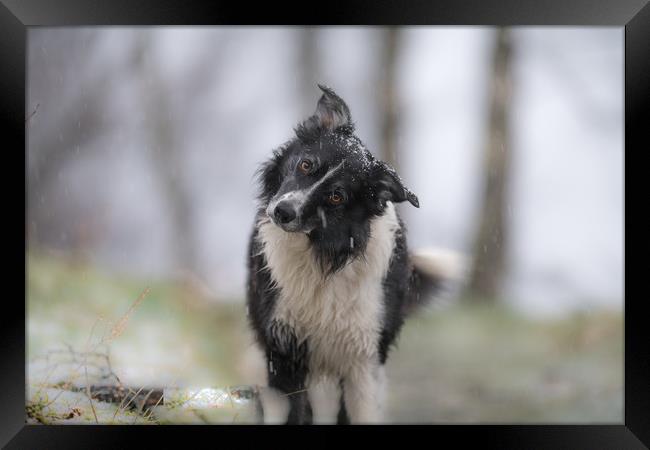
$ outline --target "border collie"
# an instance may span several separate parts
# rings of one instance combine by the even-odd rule
[[[322,92],[315,113],[295,128],[295,137],[279,148],[259,170],[260,202],[249,246],[247,294],[248,317],[256,339],[266,357],[268,385],[288,398],[287,424],[307,424],[312,422],[313,389],[323,379],[336,388],[337,423],[374,423],[382,420],[384,364],[406,316],[444,282],[444,270],[434,256],[425,253],[415,256],[408,254],[404,228],[394,205],[403,201],[419,208],[418,197],[406,187],[393,168],[373,156],[357,136],[348,106],[332,89],[319,85]]]

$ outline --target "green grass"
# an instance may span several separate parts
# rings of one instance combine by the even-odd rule
[[[581,313],[559,320],[536,321],[519,316],[500,306],[461,306],[438,312],[431,312],[407,322],[398,347],[389,359],[388,372],[391,383],[389,406],[395,420],[409,422],[516,423],[623,423],[623,352],[622,315],[616,312]]]
[[[446,423],[621,423],[623,415],[623,321],[621,312],[596,311],[553,320],[534,320],[523,317],[502,306],[472,306],[463,303],[444,309],[423,312],[407,321],[399,340],[388,361],[388,417],[392,422]],[[151,289],[130,315],[122,333],[110,341],[111,366],[123,383],[135,386],[168,386],[221,387],[248,383],[245,360],[252,341],[247,329],[243,300],[236,303],[210,302],[187,287],[169,281],[132,279],[103,273],[90,266],[30,252],[27,256],[27,327],[31,409],[46,420],[66,415],[74,405],[83,404],[84,415],[72,419],[82,423],[91,422],[88,401],[82,394],[71,395],[74,404],[54,409],[58,401],[44,409],[42,395],[50,391],[37,388],[43,380],[35,362],[39,357],[65,344],[80,351],[105,337],[147,287]],[[202,413],[167,411],[160,421],[179,423],[232,422],[234,418],[217,411]],[[101,405],[109,416],[114,414],[115,406]],[[118,416],[128,423],[132,420],[128,412]]]

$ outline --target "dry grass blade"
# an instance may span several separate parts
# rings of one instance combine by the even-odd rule
[[[163,395],[161,395],[157,402],[144,414],[144,420],[148,420],[153,416],[153,412],[156,407],[162,402],[165,396],[163,390]],[[178,379],[176,378],[169,384],[170,388],[176,388],[177,386]]]
[[[164,394],[163,396],[162,394],[155,404],[151,407],[149,409],[143,416],[144,420],[147,421],[153,416],[153,412],[155,408],[159,405],[164,398]]]
[[[84,367],[86,383],[86,387],[85,391],[90,404],[91,409],[96,423],[99,423],[95,408],[92,399],[88,374],[87,365],[87,360],[88,354],[90,350],[90,342],[96,326],[98,322],[102,320],[100,316],[94,323],[91,329],[86,345],[86,350],[84,354]]]
[[[51,376],[60,364],[56,363],[51,367],[51,368],[44,380],[39,386],[37,391],[36,392],[33,396],[34,398],[38,398],[42,392],[43,386],[44,388],[47,384]]]
[[[136,391],[129,401],[121,408],[124,412],[126,409],[135,399],[144,388],[144,386],[142,387]]]
[[[209,425],[211,424],[207,417],[201,412],[198,410],[194,409],[190,410],[201,420],[206,424]]]
[[[111,327],[105,331],[99,341],[93,344],[93,339],[98,323],[104,320],[100,315],[92,325],[83,353],[77,353],[70,344],[66,344],[67,350],[59,350],[51,353],[69,353],[72,359],[70,362],[78,365],[72,372],[67,382],[58,388],[64,388],[54,398],[47,402],[46,406],[53,404],[66,389],[71,386],[73,381],[80,375],[79,371],[83,366],[86,386],[82,390],[88,400],[95,422],[99,424],[99,420],[92,396],[88,365],[97,366],[89,362],[89,356],[103,358],[108,369],[108,376],[114,377],[120,387],[122,382],[112,368],[108,348],[111,342],[122,334],[126,328],[128,321],[135,310],[151,291],[150,287],[146,287],[131,305],[123,316]],[[113,416],[113,423],[118,412],[123,411],[135,400],[143,388],[140,388],[130,399],[127,394]],[[35,397],[39,395],[49,379],[60,364],[56,363],[48,369],[44,382],[39,385]],[[104,344],[108,347],[105,353],[95,351],[99,346]],[[145,400],[146,401],[153,391],[150,391]],[[50,354],[48,353],[47,357],[48,367]],[[127,405],[122,404],[128,399]],[[134,393],[130,388],[128,393]]]
[[[144,299],[150,291],[150,287],[147,287],[139,296],[129,308],[127,311],[118,321],[111,329],[110,334],[106,340],[102,340],[102,342],[109,342],[115,339],[121,335],[125,329],[127,324],[130,317],[133,312]]]
[[[131,390],[133,389],[128,388],[129,391],[125,394],[118,407],[114,413],[112,418],[111,421],[112,424],[118,413],[119,412],[123,411],[123,406],[126,401],[127,401],[128,397],[128,395],[134,393],[135,391]]]
[[[308,390],[306,389],[301,390],[297,391],[284,394],[284,396],[288,396],[287,397],[295,394],[303,392],[307,392]]]
[[[201,391],[200,389],[196,389],[193,394],[181,403],[180,402],[180,406],[184,405],[192,401],[196,397],[198,396]]]
[[[47,407],[55,403],[58,398],[60,397],[70,385],[71,384],[67,382],[60,386],[61,390],[55,395],[53,399],[52,399],[47,403],[43,406]]]
[[[88,382],[88,379],[87,366],[85,366],[85,372],[86,376],[87,384],[85,391],[90,404],[91,409],[96,423],[99,423],[95,408],[93,403],[91,394],[90,390],[90,386]]]
[[[149,391],[144,397],[140,406],[138,409],[138,412],[135,417],[134,424],[137,422],[138,417],[142,416],[143,417],[145,416],[144,411],[147,401],[151,395],[156,389],[151,388]],[[161,399],[164,395],[164,394],[160,396]]]
[[[123,406],[125,402],[126,402],[128,398],[128,394],[134,392],[129,389],[129,392],[126,394],[124,396],[120,402],[120,403],[116,409],[111,419],[110,424],[113,424],[117,415],[119,412],[123,411]]]

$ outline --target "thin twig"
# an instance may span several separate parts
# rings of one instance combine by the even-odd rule
[[[59,363],[55,363],[43,382],[40,386],[36,393],[32,396],[34,397],[39,396],[41,392],[43,386],[47,383],[50,377],[54,372],[59,365]]]
[[[87,364],[87,352],[89,351],[89,347],[94,330],[97,324],[101,320],[100,316],[95,322],[92,327],[87,341],[86,348],[86,352],[84,356],[84,367],[86,382],[86,392],[96,423],[99,423],[95,408],[93,403],[91,394],[90,389],[90,385],[88,377]]]
[[[59,392],[55,395],[53,399],[43,406],[47,407],[54,403],[63,392],[65,392],[64,386],[68,385],[68,383],[64,383]]]
[[[27,123],[36,113],[40,105],[38,102],[33,112],[25,119],[25,123]]]

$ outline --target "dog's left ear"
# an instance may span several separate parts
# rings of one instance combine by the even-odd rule
[[[385,208],[387,200],[396,203],[407,201],[419,209],[419,201],[416,195],[405,186],[394,168],[382,161],[377,160],[374,168],[371,174],[372,184],[372,189],[379,204],[381,211]]]
[[[318,86],[323,93],[317,104],[316,110],[313,115],[303,122],[296,130],[298,136],[307,138],[315,132],[332,131],[337,131],[347,133],[351,133],[355,130],[350,111],[346,103],[329,87],[319,84]]]

